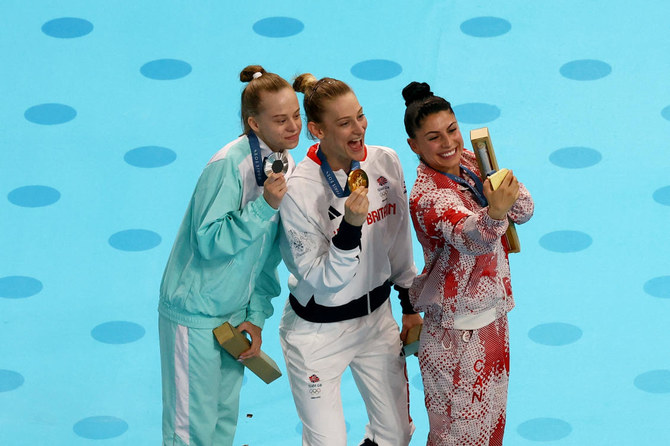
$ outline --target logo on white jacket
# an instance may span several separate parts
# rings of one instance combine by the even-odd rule
[[[378,188],[377,189],[378,193],[382,200],[382,202],[386,202],[388,198],[388,193],[390,188],[388,179],[387,178],[383,176],[379,176],[377,179]]]
[[[322,385],[320,382],[320,378],[314,374],[309,377],[308,390],[311,396],[309,397],[312,399],[319,399]]]
[[[332,206],[330,206],[328,210],[328,214],[331,221],[343,215]]]

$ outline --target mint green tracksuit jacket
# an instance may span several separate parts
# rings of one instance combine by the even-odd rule
[[[163,393],[163,445],[232,446],[239,412],[239,397],[243,376],[243,366],[221,349],[215,341],[212,329],[227,321],[235,327],[246,320],[261,328],[274,311],[270,300],[281,292],[276,269],[280,259],[277,237],[279,214],[265,200],[255,178],[248,138],[242,135],[217,152],[202,172],[178,232],[161,282],[159,308],[159,331]],[[260,140],[262,158],[269,155],[271,150]],[[295,164],[289,154],[289,170]]]
[[[265,319],[274,314],[270,299],[279,295],[281,290],[276,268],[282,258],[276,240],[278,225],[278,212],[269,205],[262,196],[263,187],[256,184],[247,136],[241,136],[217,152],[205,168],[198,182],[178,233],[164,273],[160,291],[159,313],[178,324],[193,328],[214,328],[227,321],[236,326],[247,320],[262,329]],[[268,155],[271,150],[262,144],[262,156]]]

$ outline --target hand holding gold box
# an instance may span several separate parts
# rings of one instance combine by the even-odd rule
[[[470,132],[470,137],[472,145],[478,164],[482,181],[486,180],[487,176],[499,170],[498,164],[487,126],[482,128],[475,129]],[[514,224],[510,219],[508,228],[503,238],[503,243],[506,249],[510,253],[516,253],[520,252],[520,244],[517,232]],[[499,173],[496,179],[497,184],[494,188],[494,191],[505,176]],[[499,169],[502,171],[508,169]],[[493,178],[491,180],[493,187]]]
[[[423,324],[419,324],[412,327],[408,332],[405,342],[404,341],[403,354],[408,357],[417,353],[419,349],[420,342],[419,342],[421,330],[422,330]]]
[[[249,349],[250,345],[249,341],[245,336],[229,323],[227,322],[212,330],[219,344],[232,356],[237,360],[241,353]],[[261,351],[259,356],[242,360],[243,364],[266,383],[268,384],[283,375],[276,363],[268,355]]]
[[[496,190],[500,185],[506,176],[509,171],[508,169],[504,168],[499,170],[495,173],[490,176],[489,177],[490,182],[493,190]]]

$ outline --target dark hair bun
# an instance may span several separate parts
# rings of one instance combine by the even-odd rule
[[[240,81],[244,83],[249,83],[255,78],[253,77],[255,73],[261,73],[261,75],[266,73],[265,69],[259,65],[249,65],[243,69],[240,73]]]
[[[433,92],[430,89],[429,83],[421,82],[423,83],[415,82],[410,82],[402,91],[402,95],[405,100],[405,105],[408,106],[413,102],[418,101],[434,96]]]

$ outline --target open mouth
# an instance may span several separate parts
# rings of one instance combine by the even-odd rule
[[[457,149],[455,148],[451,150],[450,151],[441,153],[439,156],[445,159],[455,155],[457,151]]]
[[[361,138],[359,139],[353,140],[348,142],[348,145],[350,149],[354,151],[358,151],[362,150],[364,145],[363,143],[363,139]]]

